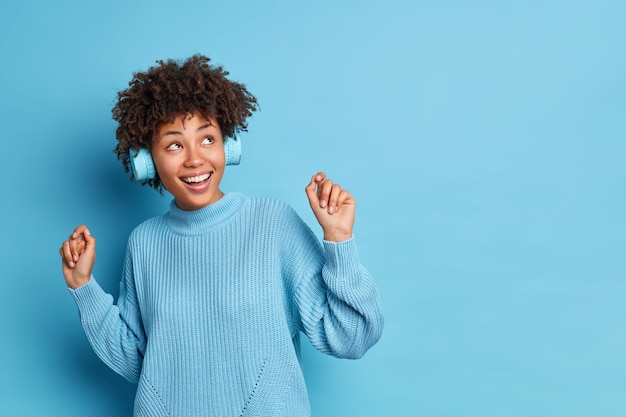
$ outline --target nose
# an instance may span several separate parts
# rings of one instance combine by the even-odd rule
[[[193,147],[186,147],[186,158],[184,163],[186,167],[190,167],[190,168],[202,166],[205,161],[204,157],[200,149]]]

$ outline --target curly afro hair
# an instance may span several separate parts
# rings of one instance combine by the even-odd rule
[[[209,64],[210,58],[197,54],[181,62],[173,60],[156,61],[158,65],[151,67],[145,72],[136,72],[129,84],[129,88],[119,92],[117,96],[118,100],[112,111],[113,119],[119,123],[116,132],[118,142],[114,150],[123,165],[126,172],[130,172],[131,164],[129,153],[130,149],[151,148],[152,140],[162,122],[173,122],[180,116],[197,113],[208,119],[212,118],[217,121],[224,137],[228,137],[239,131],[247,131],[247,118],[258,109],[257,99],[248,91],[244,85],[227,79],[228,72],[221,67]],[[147,184],[161,192],[163,186],[157,174],[155,178],[142,182],[142,186]]]

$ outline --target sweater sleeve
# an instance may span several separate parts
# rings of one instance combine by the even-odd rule
[[[293,304],[299,329],[306,334],[315,348],[324,353],[337,357],[355,359],[362,357],[381,337],[384,322],[381,303],[373,278],[360,262],[354,238],[341,242],[324,241],[322,246],[309,228],[298,217],[297,232],[288,243],[291,249],[290,272],[295,278],[293,289]]]
[[[113,297],[102,289],[93,276],[88,283],[70,292],[77,303],[82,324],[90,344],[100,359],[116,372],[131,382],[137,382],[140,375],[145,348],[146,340],[141,321],[135,289],[130,272],[128,255],[125,267],[125,275],[120,284],[120,292],[117,305],[113,303]]]

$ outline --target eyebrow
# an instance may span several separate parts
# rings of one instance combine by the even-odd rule
[[[169,131],[167,131],[160,134],[159,137],[162,138],[169,135],[178,135],[183,134],[179,131],[173,130]],[[196,129],[196,133],[208,128],[212,126],[210,122],[200,126]]]

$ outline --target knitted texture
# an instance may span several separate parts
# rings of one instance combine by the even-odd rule
[[[299,360],[299,334],[304,333],[317,349],[327,354],[343,358],[359,358],[380,338],[383,322],[380,301],[372,278],[359,261],[354,239],[342,242],[320,242],[290,206],[274,199],[251,199],[239,193],[227,193],[218,202],[197,211],[182,211],[172,202],[168,214],[144,221],[130,235],[117,305],[93,278],[85,285],[71,292],[78,305],[82,323],[94,351],[111,368],[129,380],[138,382],[134,416],[226,417],[247,416],[297,417],[310,415],[309,402]]]

